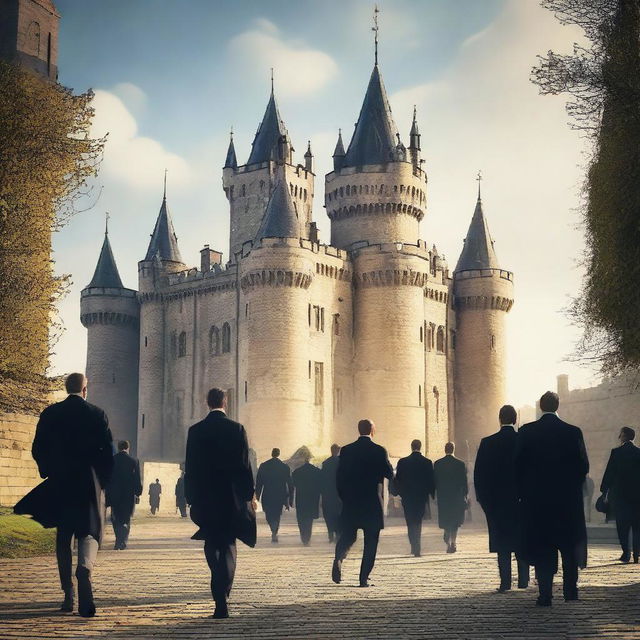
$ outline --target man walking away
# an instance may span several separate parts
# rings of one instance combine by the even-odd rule
[[[187,518],[187,503],[185,494],[184,481],[184,470],[178,479],[176,483],[175,491],[176,503],[176,507],[180,512],[182,518]]]
[[[515,483],[515,458],[518,435],[514,428],[517,417],[516,409],[509,405],[504,405],[499,412],[500,431],[482,439],[477,453],[474,472],[474,482],[477,499],[485,513],[489,532],[489,551],[497,554],[500,584],[497,592],[502,593],[511,590],[512,576],[512,553],[515,552],[518,566],[518,589],[526,589],[529,582],[529,565],[523,558],[521,551],[521,531],[518,500]]]
[[[340,583],[342,562],[357,538],[358,528],[364,531],[364,547],[359,578],[359,587],[369,587],[368,579],[375,562],[380,531],[384,528],[383,509],[383,483],[385,478],[392,480],[393,472],[386,449],[373,442],[375,427],[371,420],[363,419],[358,422],[359,439],[341,449],[337,473],[337,489],[343,505],[340,526],[340,532],[336,546],[332,572],[332,578],[335,583]]]
[[[227,601],[233,584],[237,559],[236,539],[240,539],[250,546],[255,546],[256,538],[254,487],[252,470],[250,466],[246,431],[242,425],[227,418],[225,411],[226,400],[224,391],[215,387],[208,392],[207,401],[210,412],[204,420],[190,427],[187,439],[185,469],[185,488],[187,501],[191,506],[190,517],[200,527],[192,539],[204,539],[204,553],[211,572],[211,590],[215,605],[214,618],[225,618],[229,617]]]
[[[445,444],[445,456],[434,463],[434,470],[438,511],[438,519],[439,527],[445,531],[443,537],[447,547],[447,553],[455,553],[457,549],[457,533],[459,528],[464,522],[467,505],[468,486],[466,464],[454,456],[455,446],[452,441]]]
[[[78,587],[78,613],[84,617],[93,617],[96,612],[92,591],[91,576],[104,529],[105,504],[104,489],[110,478],[113,466],[112,439],[105,411],[86,402],[87,380],[82,373],[73,373],[66,378],[65,385],[68,397],[63,401],[47,407],[40,415],[32,448],[32,453],[41,477],[47,479],[21,500],[15,507],[16,513],[28,513],[47,526],[57,526],[56,551],[60,580],[65,599],[60,610],[70,612],[74,606],[74,592],[72,574],[72,546],[74,535],[77,541],[78,559],[76,571]]]
[[[338,536],[340,515],[342,504],[337,491],[336,476],[339,460],[340,447],[336,444],[332,444],[330,450],[332,455],[322,463],[322,510],[324,519],[327,527],[329,542],[334,542]]]
[[[136,498],[142,494],[142,485],[138,460],[129,455],[129,441],[122,440],[118,442],[118,452],[114,457],[114,466],[112,476],[106,492],[107,505],[111,507],[111,518],[116,540],[115,540],[114,550],[124,550],[127,545],[130,529],[130,522],[135,506]]]
[[[519,429],[515,464],[517,489],[521,504],[523,517],[524,549],[529,564],[534,565],[539,588],[538,606],[551,606],[553,579],[558,567],[558,552],[562,555],[563,577],[563,594],[566,601],[578,600],[578,568],[586,566],[587,544],[582,492],[584,480],[589,470],[589,464],[581,429],[563,422],[556,413],[559,406],[558,394],[548,391],[540,398],[540,408],[543,413],[539,420],[523,426]]]
[[[310,454],[306,453],[304,464],[293,471],[292,476],[292,481],[295,491],[295,500],[296,514],[301,540],[304,546],[309,546],[312,534],[313,520],[319,518],[319,508],[322,473],[319,468],[310,463]]]
[[[633,442],[636,432],[630,427],[623,427],[619,433],[620,446],[612,450],[602,481],[601,488],[602,493],[608,492],[607,499],[611,504],[616,521],[617,530],[622,552],[620,562],[628,563],[631,557],[628,534],[632,533],[633,563],[639,563],[640,547],[640,450]]]
[[[397,465],[395,482],[397,491],[401,497],[412,554],[416,557],[421,557],[421,543],[422,521],[425,514],[425,509],[430,496],[435,497],[435,483],[433,466],[432,462],[421,453],[421,441],[416,439],[411,442],[411,449],[412,453],[408,456],[399,460]]]
[[[280,448],[273,448],[271,459],[262,463],[258,470],[256,480],[256,498],[261,501],[267,522],[272,532],[271,543],[278,543],[278,534],[283,506],[288,510],[293,504],[293,488],[290,467],[279,459],[280,453]]]
[[[149,495],[149,501],[151,513],[153,515],[155,515],[160,506],[160,498],[162,491],[162,487],[160,483],[158,478],[156,478],[155,482],[150,484],[148,493]]]

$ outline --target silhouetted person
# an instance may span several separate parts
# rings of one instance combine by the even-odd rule
[[[156,478],[155,482],[150,484],[148,492],[151,514],[155,515],[156,511],[159,510],[160,504],[160,498],[162,491],[162,487],[160,483],[158,478]]]
[[[211,572],[211,592],[216,605],[213,618],[228,618],[227,602],[233,583],[236,565],[236,538],[240,539],[250,546],[254,546],[256,537],[254,489],[253,477],[249,461],[247,436],[243,426],[227,418],[225,411],[226,398],[223,390],[215,388],[208,391],[207,402],[210,411],[206,418],[189,428],[186,448],[185,471],[185,490],[191,518],[199,528],[192,539],[203,539],[205,556]]]
[[[72,573],[72,541],[76,537],[78,559],[76,571],[78,586],[78,613],[84,617],[93,617],[96,611],[92,592],[91,575],[104,529],[105,508],[104,489],[110,478],[113,466],[112,439],[105,411],[85,401],[88,381],[82,373],[72,373],[65,379],[65,386],[68,396],[65,400],[47,407],[40,415],[32,448],[32,453],[41,477],[47,479],[21,500],[15,507],[16,513],[27,513],[46,526],[57,526],[56,551],[61,586],[65,594],[61,611],[73,611],[74,591]]]
[[[474,482],[477,499],[485,513],[489,534],[489,551],[497,554],[500,582],[498,591],[502,593],[511,589],[512,581],[512,553],[515,553],[518,567],[518,588],[523,589],[527,588],[529,581],[529,564],[524,560],[521,550],[522,535],[518,500],[515,479],[515,459],[518,435],[515,430],[517,412],[511,405],[505,405],[500,409],[499,416],[500,431],[482,439],[477,453],[474,472]]]
[[[464,523],[468,489],[466,464],[454,456],[455,446],[452,441],[445,444],[445,456],[434,463],[434,470],[437,502],[438,508],[438,523],[440,528],[444,530],[443,538],[447,546],[447,553],[455,553],[457,549],[457,533],[460,526]]]
[[[180,512],[182,518],[187,518],[187,504],[185,492],[184,481],[184,472],[182,472],[176,483],[175,489],[176,507]]]
[[[591,522],[591,516],[593,501],[593,496],[595,487],[593,480],[588,474],[583,485],[583,497],[584,501],[585,517],[587,522]]]
[[[627,564],[630,560],[631,554],[629,544],[629,536],[632,532],[632,547],[634,563],[638,563],[640,552],[640,449],[634,445],[635,431],[629,427],[623,427],[619,433],[620,446],[612,449],[603,478],[601,486],[601,492],[608,492],[607,501],[611,504],[616,521],[617,530],[622,552],[620,561]]]
[[[380,530],[384,528],[383,507],[383,480],[393,478],[393,472],[386,450],[372,441],[376,429],[372,421],[363,419],[358,422],[359,439],[341,449],[337,473],[337,490],[343,504],[340,525],[340,531],[336,546],[332,574],[333,581],[340,584],[342,562],[357,538],[358,528],[364,531],[364,548],[359,577],[360,587],[369,587],[368,578],[375,562]]]
[[[578,600],[577,584],[578,568],[586,566],[586,553],[587,545],[582,493],[583,482],[589,469],[588,459],[581,430],[562,421],[556,414],[559,404],[558,394],[547,391],[540,399],[540,408],[543,413],[539,420],[521,427],[519,431],[516,458],[516,478],[518,495],[521,501],[523,519],[524,551],[529,564],[534,564],[539,588],[538,606],[551,606],[553,577],[558,567],[558,552],[562,555],[563,575],[563,593],[566,601]]]
[[[107,505],[111,506],[111,518],[115,536],[114,550],[124,550],[127,545],[130,529],[130,522],[134,511],[136,500],[142,493],[142,485],[138,460],[129,455],[129,441],[123,440],[118,442],[118,452],[114,457],[114,466],[112,475],[106,491]]]
[[[279,459],[280,453],[280,448],[273,448],[271,459],[262,463],[258,469],[256,480],[256,498],[261,501],[267,522],[271,530],[273,543],[278,543],[278,534],[283,507],[288,510],[293,503],[293,488],[290,467]]]
[[[294,470],[292,474],[292,481],[295,491],[295,498],[296,516],[300,534],[301,541],[305,546],[309,546],[312,533],[313,520],[319,518],[319,507],[321,487],[321,481],[322,473],[320,469],[310,463],[310,456],[307,454],[303,465]]]
[[[416,439],[411,442],[411,449],[412,453],[408,456],[399,460],[397,465],[395,482],[397,492],[401,497],[412,554],[418,558],[421,554],[421,543],[422,521],[425,514],[425,509],[429,499],[435,497],[435,481],[432,461],[421,454],[421,441]]]
[[[322,502],[322,510],[328,533],[329,541],[334,542],[337,537],[339,529],[340,516],[342,505],[337,489],[336,477],[339,460],[340,447],[336,444],[332,444],[330,449],[331,451],[331,457],[327,458],[322,464],[322,490],[321,494]]]

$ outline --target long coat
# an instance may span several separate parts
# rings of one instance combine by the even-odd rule
[[[338,493],[336,478],[339,461],[339,456],[332,456],[323,461],[322,466],[322,482],[321,493],[323,514],[330,519],[333,517],[338,517],[342,508],[342,502]]]
[[[464,523],[468,489],[466,464],[452,455],[447,455],[434,463],[434,470],[438,511],[438,524],[441,529],[449,530],[458,528]]]
[[[602,493],[609,491],[608,498],[611,504],[614,515],[629,518],[640,514],[640,449],[631,442],[626,442],[620,446],[611,450],[610,457],[602,480],[601,489]]]
[[[295,504],[297,517],[304,519],[315,519],[319,517],[319,507],[322,476],[321,470],[317,467],[307,462],[293,471],[292,476],[292,480],[295,491]]]
[[[107,506],[111,506],[113,511],[129,516],[133,513],[135,504],[135,497],[142,494],[142,487],[139,464],[138,460],[130,455],[125,451],[121,451],[114,456],[114,465],[112,475],[106,490],[106,494]]]
[[[160,505],[160,499],[162,491],[162,485],[158,482],[153,482],[155,483],[150,483],[148,491],[150,508],[158,509]]]
[[[187,503],[185,493],[184,480],[184,476],[180,476],[177,480],[174,493],[176,498],[176,508],[186,507]]]
[[[191,506],[190,517],[200,528],[192,538],[210,540],[222,544],[228,544],[238,538],[251,546],[255,545],[256,528],[255,515],[246,504],[252,500],[254,492],[253,477],[249,461],[246,431],[242,425],[229,419],[222,411],[213,410],[200,422],[190,427],[187,438],[185,468],[185,492],[187,501]]]
[[[402,499],[403,507],[417,513],[421,518],[424,514],[424,510],[429,498],[435,496],[435,480],[432,462],[418,451],[414,451],[408,456],[400,459],[397,465],[395,482],[397,491]]]
[[[291,472],[289,466],[277,458],[272,458],[259,465],[256,480],[256,496],[261,502],[262,506],[265,511],[276,510],[281,510],[283,506],[286,507],[292,506],[293,502],[293,487],[291,477]]]
[[[40,415],[32,448],[32,453],[41,477],[48,479],[24,497],[15,507],[16,513],[30,514],[45,526],[71,529],[77,537],[92,536],[100,542],[103,534],[105,514],[104,488],[110,479],[113,466],[112,437],[105,412],[76,395],[70,395],[65,400],[47,407]]]
[[[552,549],[559,549],[574,552],[579,566],[586,566],[586,530],[582,491],[584,481],[589,469],[589,464],[581,429],[563,422],[556,414],[546,413],[538,421],[522,426],[519,431],[515,463],[517,492],[522,506],[524,541],[524,550],[530,563],[534,565]]]
[[[384,529],[382,484],[385,478],[389,480],[393,478],[393,471],[385,448],[373,442],[370,437],[362,436],[357,440],[341,449],[336,477],[337,490],[342,502],[341,524],[344,529],[359,528]]]
[[[519,507],[515,481],[515,459],[518,435],[512,426],[502,426],[499,432],[482,439],[477,453],[474,471],[474,482],[477,500],[485,512],[489,533],[489,548],[492,553],[519,551],[521,546],[521,532]]]

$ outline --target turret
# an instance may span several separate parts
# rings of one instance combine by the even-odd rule
[[[474,458],[481,438],[495,431],[499,408],[508,402],[506,395],[506,374],[505,319],[513,304],[513,274],[500,267],[483,210],[481,197],[479,189],[476,206],[460,257],[454,272],[454,305],[456,316],[455,383],[455,416],[457,449],[470,463]]]
[[[305,169],[310,172],[314,171],[313,170],[313,155],[311,151],[310,142],[309,140],[308,142],[308,146],[307,150],[304,155],[305,161]]]
[[[233,132],[231,129],[230,135],[230,139],[225,161],[224,168],[238,169],[237,159],[234,145],[233,136]]]
[[[414,105],[413,119],[409,137],[410,141],[409,147],[410,157],[412,163],[416,168],[420,168],[421,161],[420,154],[421,148],[420,137],[417,121],[416,107]]]
[[[114,439],[128,439],[135,453],[137,440],[139,330],[139,307],[135,291],[123,286],[112,251],[107,230],[105,230],[104,240],[96,268],[90,283],[81,291],[81,322],[87,329],[87,355],[86,374],[89,381],[88,390],[88,400],[104,409],[107,413]]]
[[[343,167],[346,154],[344,147],[341,131],[339,128],[339,133],[338,138],[335,149],[333,155],[334,172],[339,171]]]

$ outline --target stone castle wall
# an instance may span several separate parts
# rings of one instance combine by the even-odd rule
[[[12,506],[40,481],[36,465],[31,455],[31,449],[38,417],[34,416],[21,414],[0,414],[0,506]]]

